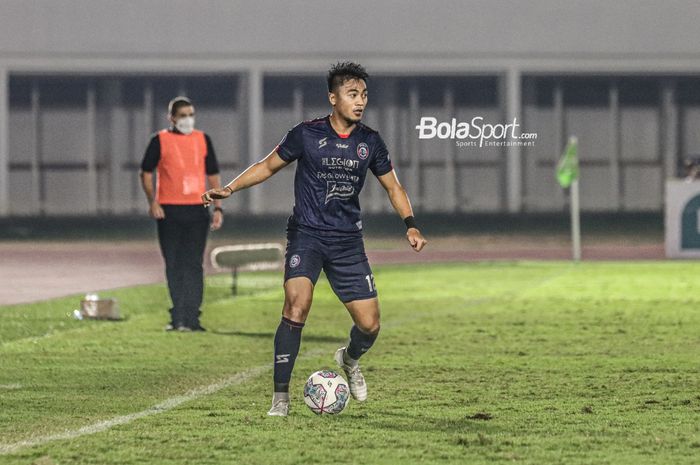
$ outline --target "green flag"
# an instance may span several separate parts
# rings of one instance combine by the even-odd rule
[[[556,172],[556,177],[562,188],[568,188],[579,177],[578,158],[577,152],[578,146],[577,137],[572,136],[569,140],[565,151],[557,165]]]

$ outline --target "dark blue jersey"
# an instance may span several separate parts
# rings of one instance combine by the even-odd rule
[[[287,162],[298,161],[295,176],[295,201],[292,221],[301,226],[330,234],[361,234],[362,227],[359,194],[364,184],[368,168],[377,177],[393,171],[386,146],[378,132],[359,122],[349,135],[343,137],[334,131],[327,116],[325,117],[303,122],[291,129],[276,149],[279,156]]]

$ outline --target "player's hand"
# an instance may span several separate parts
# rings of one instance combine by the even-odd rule
[[[221,228],[223,224],[223,212],[219,210],[215,210],[213,214],[212,219],[210,226],[210,231],[215,231]]]
[[[166,218],[165,217],[165,215],[164,211],[159,203],[154,200],[150,205],[149,210],[149,215],[153,218],[158,220]]]
[[[417,228],[409,228],[406,235],[408,241],[416,252],[420,252],[427,243],[427,240],[425,239]]]
[[[232,193],[231,189],[225,187],[223,188],[217,188],[211,189],[202,194],[201,198],[204,206],[208,206],[213,200],[217,200],[224,199],[230,197]]]

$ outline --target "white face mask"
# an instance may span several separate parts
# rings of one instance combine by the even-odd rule
[[[187,136],[192,133],[194,129],[195,124],[195,120],[193,116],[189,116],[178,119],[175,125],[176,129]]]

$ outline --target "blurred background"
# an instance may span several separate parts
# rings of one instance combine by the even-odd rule
[[[469,237],[477,242],[450,242],[444,250],[492,244],[499,251],[498,236],[520,234],[513,247],[565,246],[568,239],[567,193],[555,181],[554,170],[569,135],[579,136],[584,244],[593,247],[614,236],[613,247],[640,242],[654,249],[631,257],[662,256],[665,180],[685,175],[685,161],[700,156],[700,30],[696,27],[700,4],[687,0],[655,2],[641,0],[587,1],[530,0],[362,1],[345,2],[309,1],[148,0],[144,1],[66,0],[0,0],[0,233],[4,239],[55,237],[153,237],[153,228],[138,178],[139,164],[150,134],[167,125],[166,104],[175,95],[187,95],[196,103],[198,127],[212,136],[225,182],[270,151],[293,124],[329,113],[324,72],[337,60],[357,60],[370,71],[370,101],[364,122],[382,133],[426,235]],[[237,195],[226,204],[227,225],[217,238],[258,235],[283,238],[284,219],[293,206],[293,166],[263,184]],[[533,147],[457,147],[454,140],[419,140],[416,126],[422,116],[469,121],[476,115],[496,124],[518,121],[523,132],[538,133]],[[403,235],[401,223],[377,181],[369,179],[361,196],[368,235]]]
[[[183,94],[195,100],[199,127],[212,136],[227,179],[272,149],[290,127],[300,121],[328,113],[324,73],[336,60],[353,59],[363,63],[372,75],[370,104],[365,122],[381,132],[391,150],[396,167],[419,212],[537,212],[562,210],[565,198],[551,176],[568,133],[579,136],[582,171],[582,208],[588,212],[662,211],[663,179],[677,175],[683,158],[700,154],[700,66],[696,20],[700,5],[691,1],[653,2],[633,0],[603,1],[403,1],[305,2],[184,0],[114,1],[94,0],[1,0],[0,24],[1,214],[6,215],[109,215],[144,212],[144,201],[136,173],[150,134],[166,125],[166,104],[173,96]],[[539,133],[534,147],[459,149],[452,140],[418,140],[415,126],[422,115],[467,121],[476,115],[501,123],[517,117],[524,131]],[[292,168],[229,203],[232,211],[256,214],[290,211]],[[390,206],[377,183],[369,183],[363,199],[366,212],[389,211]]]

